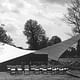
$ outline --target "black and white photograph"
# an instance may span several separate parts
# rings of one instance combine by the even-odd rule
[[[0,0],[0,80],[80,80],[80,0]]]

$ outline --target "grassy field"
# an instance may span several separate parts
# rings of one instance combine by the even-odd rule
[[[9,75],[9,74],[4,72],[0,72],[0,80],[80,80],[80,78],[73,77],[68,75]]]

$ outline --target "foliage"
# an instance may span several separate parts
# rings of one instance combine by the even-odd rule
[[[49,46],[54,45],[52,44],[56,44],[62,41],[61,40],[58,36],[51,36],[53,37],[49,40],[48,45]]]
[[[47,42],[48,38],[47,38],[44,30],[41,25],[37,23],[37,21],[30,19],[30,21],[29,19],[25,25],[24,32],[25,36],[27,36],[28,42],[26,43],[30,44],[29,49],[36,50],[43,48],[47,46]]]
[[[7,43],[7,44],[11,44],[12,42],[12,38],[6,34],[6,32],[1,26],[0,28],[0,42]]]
[[[25,25],[24,30],[23,32],[25,36],[26,36],[28,41],[27,42],[29,45],[29,49],[34,50],[38,50],[44,48],[48,46],[50,46],[59,42],[61,42],[61,39],[59,37],[55,36],[54,36],[49,40],[48,36],[47,38],[46,36],[46,32],[45,31],[39,23],[38,25],[38,22],[34,20],[31,19],[27,21]]]

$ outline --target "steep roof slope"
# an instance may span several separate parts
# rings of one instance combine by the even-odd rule
[[[44,48],[40,50],[35,51],[27,50],[23,50],[7,44],[0,43],[0,63],[13,59],[24,55],[29,54],[34,52],[38,54],[48,54],[48,56],[49,58],[54,60],[58,60],[62,53],[63,54],[66,50],[67,49],[75,43],[80,39],[80,34],[78,35],[73,37],[67,40],[60,43],[56,44],[52,46],[50,46],[46,48]]]
[[[29,54],[33,52],[34,52],[36,51],[27,50],[23,50],[10,45],[2,43],[0,43],[0,63],[13,59],[24,55]]]
[[[58,60],[62,53],[63,54],[66,50],[67,49],[70,47],[80,39],[80,34],[78,34],[78,35],[71,38],[60,43],[56,44],[52,46],[50,46],[46,48],[40,50],[38,51],[48,53],[48,57],[51,59],[56,60]]]

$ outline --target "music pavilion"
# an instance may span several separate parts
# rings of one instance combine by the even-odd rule
[[[68,49],[70,47],[80,39],[80,34],[78,35],[73,37],[67,40],[52,46],[50,46],[46,48],[42,49],[38,51],[24,50],[20,49],[10,45],[2,43],[0,43],[0,71],[6,71],[6,66],[11,65],[32,65],[36,64],[37,65],[41,65],[42,63],[42,65],[46,64],[47,66],[48,60],[49,57],[50,59],[58,61],[60,56],[67,50],[65,49]]]

